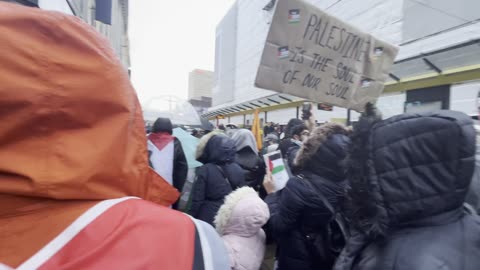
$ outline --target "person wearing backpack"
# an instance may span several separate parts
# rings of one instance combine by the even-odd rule
[[[382,121],[373,106],[369,105],[354,128],[352,136],[352,148],[347,167],[348,191],[346,195],[345,217],[349,219],[352,233],[343,252],[338,259],[334,270],[480,270],[480,219],[477,214],[464,204],[475,167],[475,140],[476,134],[470,117],[464,113],[447,110],[416,114],[402,114]]]
[[[286,187],[282,190],[274,192],[274,182],[267,176],[264,186],[269,194],[265,200],[269,207],[271,217],[268,223],[268,229],[278,244],[277,256],[278,270],[299,270],[330,269],[333,265],[337,254],[343,246],[338,247],[330,246],[330,240],[342,235],[341,230],[330,230],[331,223],[335,222],[333,210],[337,208],[344,195],[344,188],[345,176],[343,166],[343,162],[347,155],[347,149],[350,143],[349,130],[341,124],[329,123],[314,130],[301,147],[297,154],[295,161],[299,173],[288,181]],[[333,252],[335,247],[337,253]]]
[[[191,195],[191,202],[189,214],[214,226],[214,219],[220,207],[223,205],[225,197],[234,190],[245,185],[245,177],[244,172],[240,166],[235,161],[236,150],[234,141],[222,133],[213,132],[203,136],[197,148],[196,157],[198,161],[205,164],[198,168]]]

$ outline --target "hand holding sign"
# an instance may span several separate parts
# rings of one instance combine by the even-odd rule
[[[302,0],[279,0],[276,9],[269,32],[255,83],[257,87],[268,89],[301,97],[314,101],[362,111],[366,103],[375,101],[383,91],[384,83],[388,77],[389,70],[398,52],[398,48],[359,30],[354,27],[327,14],[316,7]]]
[[[263,185],[267,194],[270,194],[275,192],[276,191],[274,182],[270,171],[267,168],[267,173],[266,173],[264,178]]]

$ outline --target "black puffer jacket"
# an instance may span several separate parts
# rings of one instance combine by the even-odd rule
[[[480,210],[480,127],[477,122],[475,126],[476,134],[476,145],[475,164],[475,168],[474,172],[470,186],[469,191],[467,195],[466,202],[472,206],[479,214]]]
[[[335,270],[473,270],[480,269],[480,221],[477,216],[468,213],[462,208],[474,168],[475,134],[470,118],[462,113],[450,111],[441,111],[434,113],[400,115],[384,121],[373,121],[374,117],[362,117],[355,129],[348,177],[350,186],[348,196],[350,204],[347,213],[357,234],[351,238],[344,252],[337,262]],[[372,107],[366,111],[373,116]]]
[[[328,199],[332,206],[336,206],[343,195],[344,171],[342,167],[342,162],[346,156],[349,143],[348,132],[344,127],[337,124],[328,124],[314,131],[312,135],[305,143],[299,151],[296,160],[297,165],[302,168],[302,175],[291,178],[284,189],[273,194],[267,196],[266,201],[269,206],[271,216],[268,227],[278,245],[279,270],[293,270],[316,269],[314,262],[319,263],[310,251],[306,239],[306,235],[324,230],[332,214],[323,203],[319,195]]]
[[[190,210],[191,215],[212,225],[218,210],[223,203],[225,196],[237,188],[245,185],[244,172],[238,164],[234,162],[236,149],[232,140],[224,135],[210,133],[202,138],[198,147],[197,154],[197,159],[205,165],[197,169],[197,176],[192,191],[192,202]]]

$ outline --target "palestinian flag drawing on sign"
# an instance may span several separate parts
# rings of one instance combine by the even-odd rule
[[[291,9],[293,10],[289,10],[289,14],[288,17],[289,23],[296,23],[300,22],[300,9]]]
[[[284,46],[279,48],[278,49],[278,54],[277,54],[280,59],[288,58],[289,56],[289,48],[288,46]]]

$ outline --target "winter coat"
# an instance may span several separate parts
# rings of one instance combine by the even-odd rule
[[[291,138],[291,143],[287,151],[285,158],[287,162],[287,164],[291,172],[294,174],[297,172],[297,169],[295,164],[294,161],[297,155],[297,154],[301,147],[301,145],[299,142],[293,141]]]
[[[241,167],[244,170],[246,185],[252,187],[258,192],[262,186],[263,180],[266,172],[266,168],[264,160],[260,156],[256,154],[249,148],[244,148],[237,152],[235,160]]]
[[[375,120],[373,108],[367,108],[368,117],[362,117],[356,126],[348,172],[349,186],[347,216],[357,234],[350,239],[345,250],[337,261],[336,270],[428,270],[452,269],[471,270],[480,269],[480,219],[464,210],[463,205],[472,176],[475,163],[475,134],[470,117],[460,112],[448,111],[441,111],[430,113],[399,115],[383,121]]]
[[[180,141],[176,138],[174,140],[174,159],[173,180],[173,184],[175,188],[181,192],[182,190],[187,177],[188,170],[188,166],[186,158]]]
[[[206,135],[202,138],[197,149],[197,160],[205,164],[198,168],[195,182],[192,191],[192,203],[190,209],[190,215],[213,225],[214,218],[224,201],[225,196],[237,188],[245,185],[245,181],[244,172],[240,166],[234,162],[236,149],[232,140],[225,135],[213,132]]]
[[[280,142],[278,150],[280,150],[283,157],[286,158],[289,150],[292,146],[296,146],[295,145],[292,141],[291,138],[285,138],[280,141]]]
[[[476,145],[475,164],[475,168],[474,172],[470,186],[469,191],[467,194],[466,202],[472,206],[477,212],[477,214],[480,210],[480,127],[477,123],[477,125],[475,125],[476,135]]]
[[[291,178],[284,189],[267,196],[266,201],[269,207],[271,215],[268,225],[270,231],[278,244],[278,252],[277,257],[280,270],[294,270],[315,269],[314,262],[319,263],[310,251],[306,238],[306,234],[317,233],[325,229],[333,213],[324,205],[320,196],[327,199],[333,207],[337,206],[343,195],[343,185],[345,178],[342,163],[346,156],[349,143],[348,132],[342,125],[330,123],[315,130],[299,151],[296,160],[297,167],[302,168],[301,175]]]
[[[259,156],[256,142],[254,136],[251,131],[244,129],[237,129],[230,133],[230,136],[235,143],[235,146],[237,150],[235,160],[242,168],[244,170],[246,185],[251,187],[258,191],[259,191],[262,186],[263,180],[266,172],[266,168],[264,160]]]
[[[243,187],[236,190],[226,197],[225,202],[219,210],[215,219],[215,225],[218,232],[222,237],[229,253],[231,269],[236,270],[258,270],[264,258],[266,237],[262,227],[268,220],[270,215],[267,205],[260,199],[255,190],[249,187]]]

